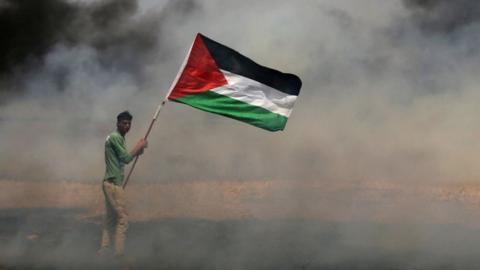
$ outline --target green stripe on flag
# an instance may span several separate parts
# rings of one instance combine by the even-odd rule
[[[244,122],[271,131],[276,131],[283,130],[288,119],[287,117],[277,114],[263,108],[251,105],[211,91],[207,91],[198,94],[185,96],[172,100],[178,102],[186,104],[204,111],[218,114]]]

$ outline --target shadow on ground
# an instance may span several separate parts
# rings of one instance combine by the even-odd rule
[[[476,269],[480,264],[480,235],[478,230],[456,225],[409,225],[366,223],[334,223],[315,220],[228,220],[218,221],[194,219],[162,219],[153,221],[131,223],[128,233],[127,245],[128,261],[132,269],[343,269],[347,270],[364,269]],[[108,260],[99,260],[95,254],[100,238],[100,217],[86,220],[78,218],[84,210],[80,209],[13,209],[0,211],[0,269],[115,269],[119,266]]]

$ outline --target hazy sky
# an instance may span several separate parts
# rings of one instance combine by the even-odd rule
[[[303,81],[302,90],[284,132],[272,133],[232,120],[174,103],[167,103],[149,139],[150,145],[135,171],[135,182],[223,179],[276,179],[334,181],[378,180],[431,183],[437,181],[462,182],[476,181],[480,175],[476,168],[480,127],[477,118],[479,45],[478,24],[480,5],[473,1],[385,1],[381,0],[257,1],[190,0],[176,1],[70,1],[50,0],[24,4],[24,9],[8,0],[2,0],[0,6],[0,25],[6,25],[9,41],[0,48],[5,52],[0,60],[1,95],[0,110],[0,170],[2,178],[23,179],[97,181],[103,176],[103,143],[107,134],[115,128],[115,115],[126,108],[134,115],[133,129],[126,137],[130,147],[143,135],[157,105],[164,97],[196,33],[200,32],[248,56],[260,64],[298,75]],[[19,14],[38,18],[35,23],[22,26]]]

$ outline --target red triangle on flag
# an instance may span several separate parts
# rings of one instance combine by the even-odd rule
[[[181,73],[168,98],[168,99],[173,100],[188,95],[197,94],[203,92],[228,84],[227,80],[223,74],[219,69],[215,61],[203,42],[200,35],[197,35],[187,58],[187,61]]]

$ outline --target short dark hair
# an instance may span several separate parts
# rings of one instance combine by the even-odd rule
[[[125,111],[121,112],[121,113],[117,115],[117,122],[119,122],[123,120],[129,120],[131,121],[133,117],[132,116],[128,111]]]

